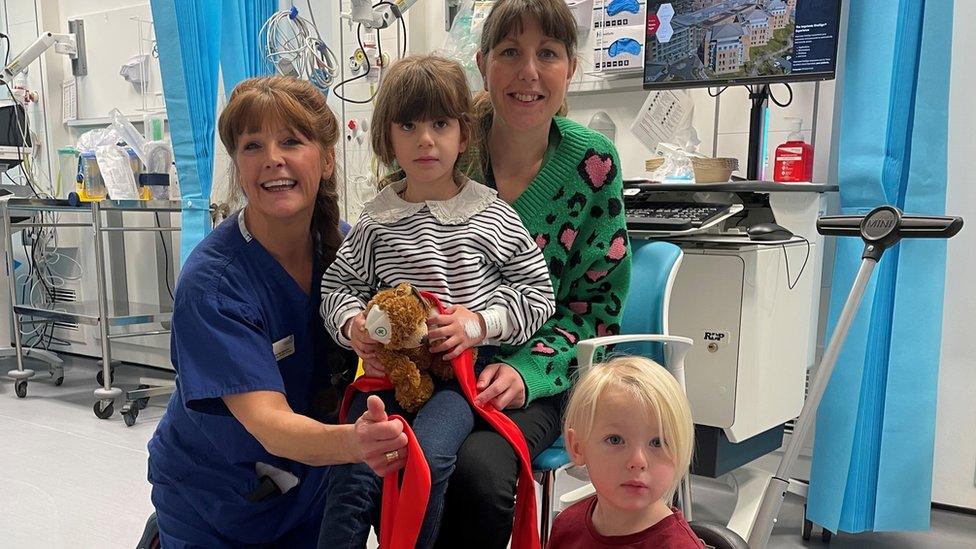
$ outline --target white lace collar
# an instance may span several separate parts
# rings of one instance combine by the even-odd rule
[[[393,223],[417,213],[426,206],[440,223],[448,225],[457,225],[465,222],[473,216],[487,208],[497,198],[497,192],[460,174],[455,174],[455,180],[461,189],[454,197],[441,201],[430,201],[415,203],[404,201],[399,193],[406,189],[406,178],[391,182],[379,192],[377,196],[365,205],[364,212],[378,222],[385,224]]]

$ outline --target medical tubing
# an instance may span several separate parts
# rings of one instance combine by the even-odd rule
[[[711,87],[707,88],[707,92],[710,97],[716,98],[724,92],[730,86],[724,86],[719,89],[716,87],[717,91],[713,94],[712,90],[713,88]]]
[[[317,27],[317,23],[315,19],[314,13],[311,6],[311,0],[305,0],[308,8],[308,12],[314,29],[315,29],[317,38],[321,41],[321,36],[319,32]],[[294,9],[297,15],[297,9],[293,5],[293,11]]]
[[[786,270],[788,290],[793,290],[798,283],[801,276],[805,269],[809,258],[811,245],[808,239],[797,234],[797,237],[802,239],[806,244],[806,251],[804,260],[797,275],[795,280],[791,280],[790,268],[789,263],[789,259],[785,244],[781,244]]]
[[[358,104],[366,104],[371,103],[376,96],[376,91],[367,100],[349,99],[338,92],[338,89],[346,84],[368,76],[372,67],[366,58],[366,71],[361,74],[341,81],[332,88],[333,94],[341,100],[349,103]],[[391,5],[399,23],[398,32],[399,37],[402,29],[403,43],[400,54],[401,58],[406,55],[407,43],[407,39],[406,26],[402,16],[396,4],[384,0],[373,5],[374,8],[384,5]],[[377,29],[377,48],[380,64],[383,64],[381,37],[379,29]],[[365,48],[362,41],[361,35],[362,23],[357,26],[357,41],[360,49],[365,55]]]
[[[332,88],[333,94],[341,100],[347,102],[357,104],[369,104],[375,97],[375,92],[368,100],[361,100],[349,99],[343,96],[338,92],[339,88],[346,84],[368,76],[370,71],[370,65],[368,59],[366,59],[366,71],[358,75],[341,81]],[[361,51],[365,52],[365,48],[362,41],[361,34],[362,25],[360,23],[357,27],[357,40]]]
[[[164,278],[168,294],[171,301],[175,299],[170,282],[170,262],[169,255],[162,231],[157,232],[164,254],[164,263],[165,267]],[[161,227],[161,224],[159,216],[159,212],[154,212],[155,221],[157,227]]]
[[[792,104],[794,96],[792,88],[789,83],[783,83],[786,87],[789,93],[789,99],[784,103],[779,102],[775,97],[772,92],[772,87],[769,88],[768,93],[770,100],[779,107],[784,108]]]
[[[267,20],[259,31],[259,42],[263,38],[266,61],[280,74],[292,74],[300,78],[306,79],[326,94],[339,68],[338,62],[333,52],[322,39],[314,21],[314,15],[309,4],[309,13],[313,18],[312,23],[299,16],[297,8],[292,7],[290,11],[278,11]]]
[[[384,5],[389,5],[394,16],[398,21],[403,33],[403,47],[400,56],[403,57],[406,53],[406,40],[407,40],[405,23],[403,18],[403,14],[399,9],[399,5],[387,0],[382,0],[372,5],[374,9]],[[400,29],[398,27],[398,35]]]

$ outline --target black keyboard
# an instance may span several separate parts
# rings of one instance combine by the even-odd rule
[[[700,203],[696,202],[656,202],[649,199],[648,193],[642,193],[635,196],[625,196],[625,207],[627,227],[631,230],[664,231],[683,231],[700,227],[710,222],[716,217],[723,215],[729,211],[732,206],[728,204]]]

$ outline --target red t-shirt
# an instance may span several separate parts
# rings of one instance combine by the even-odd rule
[[[592,522],[592,517],[597,501],[595,495],[574,504],[560,513],[555,519],[547,549],[597,549],[601,548],[668,549],[702,549],[704,545],[691,529],[679,510],[673,508],[673,514],[642,531],[633,534],[621,536],[604,536],[598,533]]]

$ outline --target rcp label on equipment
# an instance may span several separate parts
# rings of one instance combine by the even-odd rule
[[[730,333],[726,331],[708,330],[704,330],[702,339],[705,343],[706,350],[713,353],[726,344],[730,338]]]

